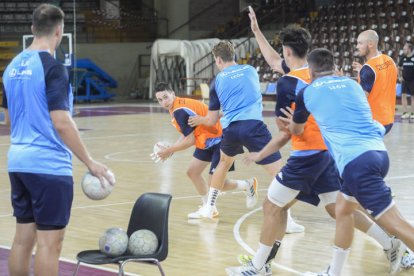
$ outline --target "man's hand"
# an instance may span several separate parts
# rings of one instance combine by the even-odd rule
[[[285,117],[279,116],[278,118],[284,123],[286,128],[289,129],[289,127],[291,124],[293,120],[293,111],[290,107],[286,107],[279,110],[287,117]]]
[[[111,184],[109,185],[113,185],[115,184],[115,180],[114,176],[109,173],[109,171],[108,167],[92,159],[87,163],[89,164],[86,164],[91,174],[99,178],[101,183],[102,187],[104,187],[104,178]]]
[[[342,68],[340,69],[339,70],[336,66],[334,73],[335,71],[335,75],[338,76],[344,76],[344,72]]]
[[[251,21],[251,29],[253,33],[255,33],[259,31],[260,31],[259,27],[254,10],[253,9],[250,5],[248,8],[249,12],[248,14]]]
[[[243,161],[246,165],[250,165],[253,162],[258,162],[262,160],[262,159],[259,152],[250,152],[244,156]]]
[[[352,61],[352,66],[353,70],[359,73],[362,67],[363,66],[359,63],[355,61],[353,63]]]
[[[204,123],[203,122],[204,117],[202,116],[196,115],[194,116],[190,116],[188,120],[188,124],[192,127],[195,127]]]
[[[160,151],[157,154],[159,158],[160,158],[162,162],[163,161],[167,160],[168,158],[172,156],[173,152],[171,148],[169,146],[168,148],[164,148]]]

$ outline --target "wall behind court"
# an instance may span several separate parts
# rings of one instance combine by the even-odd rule
[[[152,44],[145,41],[145,43],[108,43],[92,44],[85,43],[77,44],[77,58],[89,58],[96,64],[118,81],[118,88],[116,88],[114,92],[121,98],[127,98],[129,95],[128,86],[128,82],[135,65],[140,54],[151,54],[151,48],[146,49]],[[149,74],[149,67],[148,69],[148,76]]]

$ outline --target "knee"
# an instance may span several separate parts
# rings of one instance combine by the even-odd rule
[[[189,178],[192,179],[196,178],[198,175],[196,171],[190,167],[191,168],[188,168],[186,173]]]
[[[233,159],[229,158],[223,158],[220,160],[220,164],[221,162],[226,168],[230,168],[231,167],[233,163]]]
[[[354,209],[347,207],[349,206],[344,205],[340,205],[336,204],[335,206],[334,213],[334,217],[337,219],[343,217],[349,216],[353,214],[354,210]]]
[[[263,210],[264,216],[280,216],[284,213],[287,213],[287,209],[276,205],[269,200],[267,199],[265,199],[263,205]]]
[[[329,204],[325,206],[325,209],[330,216],[330,217],[334,219],[336,218],[335,211],[335,204]]]

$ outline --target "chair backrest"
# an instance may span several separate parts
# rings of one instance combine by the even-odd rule
[[[159,246],[158,250],[155,254],[157,259],[160,261],[164,260],[168,254],[168,225],[169,209],[172,196],[168,194],[154,193],[143,193],[137,200],[132,210],[127,232],[129,238],[135,231],[142,229],[148,229],[155,233],[159,242]]]
[[[208,100],[209,98],[210,89],[208,84],[204,83],[200,83],[201,95],[203,100]]]

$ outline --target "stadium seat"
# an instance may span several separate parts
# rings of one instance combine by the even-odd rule
[[[205,102],[209,101],[209,97],[210,89],[208,84],[206,83],[200,83],[200,87],[202,99],[203,102]]]

